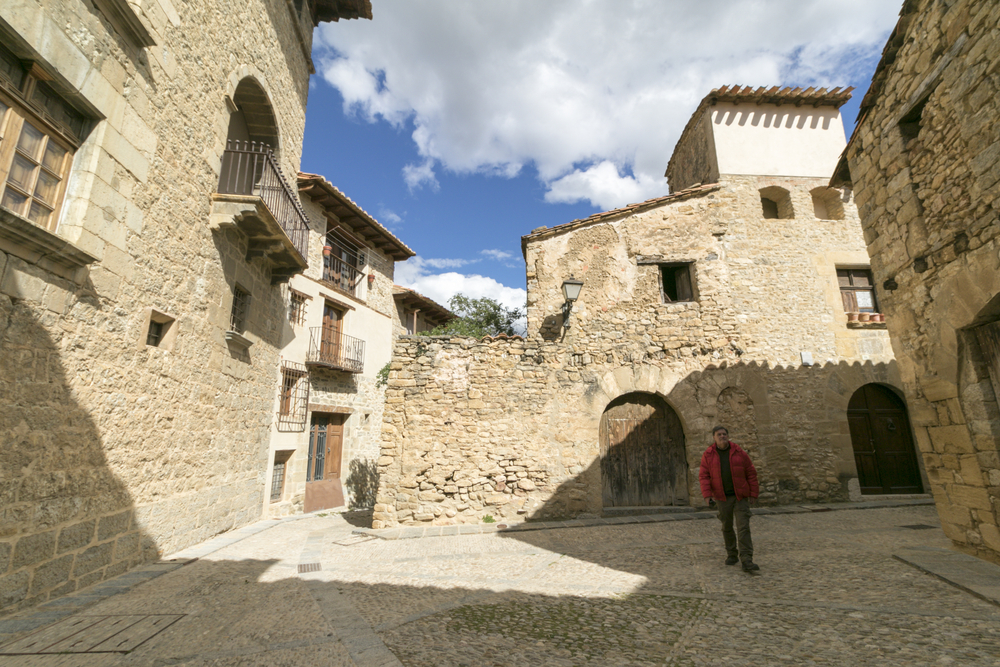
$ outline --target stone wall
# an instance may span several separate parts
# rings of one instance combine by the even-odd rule
[[[702,183],[718,182],[719,173],[711,122],[711,108],[706,106],[698,111],[690,121],[681,139],[675,149],[666,173],[671,193]]]
[[[677,413],[683,426],[689,499],[700,505],[696,469],[713,425],[722,420],[754,457],[761,475],[763,503],[845,500],[860,495],[846,411],[851,395],[865,383],[902,386],[885,330],[848,328],[836,275],[837,266],[864,266],[866,257],[857,216],[847,196],[844,220],[816,220],[810,191],[823,184],[817,179],[727,178],[719,186],[525,236],[528,288],[527,341],[403,337],[397,342],[386,399],[376,527],[424,521],[440,524],[477,522],[485,515],[514,519],[602,513],[602,496],[598,430],[604,409],[616,398],[635,392],[657,394]],[[691,262],[695,300],[664,304],[660,294],[658,263]],[[796,212],[795,220],[763,219],[758,190],[772,185],[788,189]],[[567,328],[563,328],[561,282],[572,275],[585,282]]]
[[[247,260],[247,240],[236,231],[209,230],[210,195],[215,191],[229,113],[225,100],[243,77],[253,76],[268,93],[280,130],[282,167],[294,174],[300,156],[309,66],[293,34],[293,18],[284,0],[236,3],[190,2],[176,8],[167,0],[146,2],[143,16],[158,45],[139,50],[89,2],[22,0],[0,9],[4,22],[101,118],[76,154],[60,226],[50,243],[69,241],[98,261],[62,278],[21,247],[0,255],[0,495],[0,608],[7,611],[61,595],[260,517],[283,304],[264,259]],[[246,336],[253,344],[247,352],[227,344],[233,284],[238,282],[252,294]],[[173,349],[146,346],[144,335],[149,307],[176,318]],[[5,231],[18,222],[3,218]]]
[[[856,129],[848,150],[850,169],[873,269],[913,417],[915,430],[945,532],[959,547],[1000,562],[1000,412],[997,405],[997,376],[991,382],[988,353],[980,348],[974,328],[999,319],[994,299],[1000,292],[998,212],[1000,208],[1000,137],[996,73],[1000,57],[1000,40],[996,39],[1000,8],[993,2],[923,0],[907,3],[862,108],[863,121]]]

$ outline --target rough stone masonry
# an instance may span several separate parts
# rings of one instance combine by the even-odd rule
[[[836,277],[837,266],[866,266],[864,243],[849,192],[836,192],[845,214],[839,219],[818,219],[814,213],[815,191],[825,192],[826,179],[723,176],[718,184],[698,186],[661,198],[551,229],[539,229],[524,238],[528,291],[527,339],[400,338],[394,351],[384,417],[379,491],[373,527],[424,522],[436,524],[473,523],[488,515],[497,520],[576,516],[603,512],[599,444],[600,421],[609,402],[636,393],[661,397],[682,422],[686,464],[683,474],[689,504],[702,503],[697,487],[698,462],[714,423],[725,423],[758,464],[765,504],[858,498],[857,477],[846,410],[853,393],[870,382],[899,389],[899,374],[883,328],[848,326]],[[692,267],[697,298],[687,302],[662,302],[659,264],[688,261]],[[791,218],[764,219],[760,190],[775,187],[787,190]],[[560,284],[572,275],[585,281],[568,330],[562,327]],[[816,363],[804,364],[802,351],[808,351]],[[639,260],[658,255],[658,264]]]

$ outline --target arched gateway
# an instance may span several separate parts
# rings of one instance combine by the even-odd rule
[[[922,493],[922,485],[905,404],[898,396],[886,387],[876,384],[867,384],[858,389],[849,401],[848,417],[852,442],[861,490],[862,494],[891,494]]]
[[[688,504],[687,469],[684,436],[679,418],[666,402],[656,395],[643,393],[630,393],[617,398],[609,404],[600,421],[600,447],[603,500],[604,507],[624,507],[684,505]]]

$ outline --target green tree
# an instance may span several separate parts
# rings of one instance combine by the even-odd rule
[[[421,335],[449,335],[475,337],[494,336],[503,333],[510,336],[515,335],[518,322],[525,314],[524,309],[516,308],[506,308],[495,300],[488,297],[474,299],[459,293],[448,300],[449,308],[458,317],[429,331],[421,332]]]

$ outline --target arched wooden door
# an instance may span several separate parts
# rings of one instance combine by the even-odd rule
[[[688,504],[687,466],[683,431],[678,416],[660,397],[650,394],[635,393],[622,396],[611,402],[602,416],[600,424],[600,448],[603,495],[603,506],[608,507],[626,507],[684,505]]]
[[[859,479],[862,494],[894,494],[921,493],[923,489],[910,427],[904,402],[891,390],[876,384],[867,384],[856,390],[849,403],[848,416],[852,442]]]

